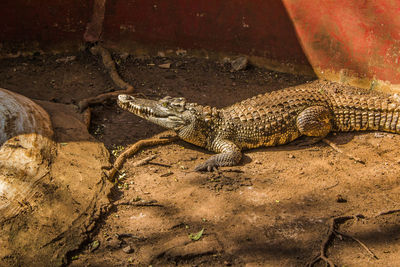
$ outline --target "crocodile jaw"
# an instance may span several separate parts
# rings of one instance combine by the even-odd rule
[[[119,95],[117,103],[121,108],[134,114],[149,121],[159,125],[168,129],[177,130],[185,125],[185,121],[183,118],[183,112],[180,112],[172,108],[162,99],[157,101],[145,99],[137,98],[127,95]]]

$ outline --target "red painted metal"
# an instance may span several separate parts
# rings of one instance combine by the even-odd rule
[[[57,44],[67,42],[71,43],[81,41],[86,25],[90,18],[93,7],[93,0],[51,0],[47,1],[23,0],[4,0],[0,2],[0,43],[15,44],[18,49],[25,44],[29,45],[34,42],[38,43],[40,48],[52,47]]]
[[[372,0],[364,1],[330,0],[321,1],[305,0],[283,0],[292,19],[302,45],[313,67],[328,71],[339,72],[344,69],[357,76],[388,81],[396,84],[400,84],[400,0]]]
[[[342,73],[369,79],[386,80],[400,85],[400,0],[377,0],[359,1],[337,0],[254,0],[250,1],[242,0],[219,1],[211,0],[108,0],[106,4],[103,31],[101,38],[116,44],[121,43],[127,44],[135,42],[156,47],[163,46],[202,49],[231,53],[238,53],[262,57],[282,63],[293,63],[299,65],[312,65],[318,74],[325,72]],[[40,1],[28,0],[13,0],[0,2],[0,44],[15,44],[37,42],[40,48],[50,47],[54,44],[65,42],[82,42],[87,23],[91,20],[93,9],[93,0],[44,0]]]
[[[115,42],[130,40],[148,44],[163,44],[177,47],[203,49],[218,51],[240,53],[265,57],[283,62],[288,62],[308,65],[307,60],[297,39],[295,31],[290,19],[281,1],[271,0],[254,0],[250,1],[242,0],[219,1],[211,0],[156,0],[152,1],[144,0],[117,0],[119,1],[107,1],[104,25],[104,38],[113,40]]]

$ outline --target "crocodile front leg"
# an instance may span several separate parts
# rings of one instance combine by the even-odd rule
[[[230,141],[221,139],[216,139],[213,143],[210,149],[214,151],[219,153],[219,154],[212,156],[203,163],[199,165],[195,168],[195,171],[212,171],[216,169],[221,166],[233,166],[239,163],[242,156],[241,150],[237,145]]]
[[[328,108],[321,106],[313,106],[308,108],[307,108],[298,115],[296,124],[298,129],[301,134],[313,138],[309,142],[310,144],[315,143],[321,140],[326,137],[333,127],[331,122],[333,118],[332,112]]]

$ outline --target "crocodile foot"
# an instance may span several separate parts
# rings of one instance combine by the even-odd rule
[[[200,172],[208,171],[209,172],[216,171],[218,168],[218,163],[213,160],[208,160],[196,166],[194,170]]]

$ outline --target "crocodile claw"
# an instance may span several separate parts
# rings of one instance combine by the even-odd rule
[[[216,171],[218,169],[218,165],[213,161],[207,161],[203,163],[198,165],[195,167],[195,171],[200,172],[208,171],[209,172]]]

